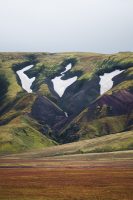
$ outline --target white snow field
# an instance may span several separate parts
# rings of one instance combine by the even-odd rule
[[[35,77],[31,78],[28,77],[24,72],[32,68],[33,66],[34,65],[30,65],[23,68],[24,69],[19,70],[16,72],[18,75],[21,81],[22,87],[22,88],[28,92],[28,93],[32,93],[31,87],[33,82],[35,81]]]
[[[99,81],[100,87],[100,93],[101,95],[108,91],[109,90],[113,87],[113,80],[112,79],[116,76],[123,72],[125,70],[114,70],[114,71],[109,73],[105,73],[101,76],[100,77],[100,83]]]
[[[65,67],[65,71],[61,72],[61,76],[58,76],[51,80],[53,83],[54,89],[59,96],[62,97],[64,93],[68,86],[69,86],[74,83],[77,79],[77,76],[76,76],[72,78],[70,78],[66,80],[62,80],[62,78],[65,74],[65,73],[71,69],[72,68],[72,64],[70,64]]]

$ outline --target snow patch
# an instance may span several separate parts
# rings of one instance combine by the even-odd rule
[[[113,80],[112,79],[116,76],[123,72],[125,70],[116,70],[114,71],[109,73],[105,73],[101,76],[100,77],[100,83],[99,81],[100,87],[100,93],[101,95],[108,91],[109,90],[113,87]]]
[[[68,113],[66,112],[64,112],[65,116],[68,117]]]
[[[32,68],[33,66],[34,65],[30,65],[23,68],[24,69],[19,70],[16,72],[18,75],[21,81],[22,87],[22,88],[28,92],[28,93],[32,93],[31,87],[33,82],[35,81],[35,77],[31,78],[28,77],[24,72]]]
[[[59,96],[62,97],[64,93],[68,86],[72,85],[77,79],[77,76],[76,76],[72,78],[70,78],[66,80],[62,80],[62,78],[65,74],[65,73],[71,69],[72,68],[72,64],[69,64],[65,67],[65,71],[61,72],[61,76],[58,76],[51,80],[53,83],[54,89]]]

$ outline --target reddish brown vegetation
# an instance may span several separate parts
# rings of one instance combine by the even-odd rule
[[[13,167],[5,168],[0,168],[0,200],[8,200],[6,199],[14,200],[28,200],[32,199],[39,200],[133,200],[133,173],[132,169],[133,163],[132,161],[120,162],[119,161],[113,162],[101,162],[75,161],[45,160],[32,161],[24,161],[24,167],[18,167],[15,160],[13,161],[10,160],[10,164],[12,161]],[[26,162],[27,162],[27,166],[31,166],[30,168],[26,167]]]

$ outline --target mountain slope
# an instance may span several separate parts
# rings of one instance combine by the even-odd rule
[[[76,138],[84,139],[96,137],[105,135],[124,131],[128,130],[132,130],[133,124],[133,94],[126,90],[122,90],[109,94],[105,94],[97,99],[94,103],[90,104],[88,108],[87,108],[70,123],[65,130],[61,133],[60,138],[61,138],[63,143],[69,142],[71,140],[72,136]]]
[[[59,143],[66,143],[76,141],[82,139],[88,139],[101,136],[133,129],[133,53],[129,52],[107,55],[91,53],[78,53],[62,53],[58,54],[44,53],[0,53],[0,132],[1,136],[0,145],[0,151],[4,153],[24,151],[36,148],[40,148]],[[66,80],[77,75],[77,81],[68,87],[61,98],[59,96],[54,89],[51,79],[57,76],[60,76],[61,73],[70,62],[72,64],[72,68],[64,74],[63,80]],[[113,78],[113,88],[108,91],[104,94],[100,96],[100,75],[114,71],[117,69],[123,69],[125,71]],[[35,77],[35,80],[31,87],[33,93],[29,94],[22,88],[21,81],[17,74],[17,71],[33,63],[34,67],[24,73],[30,78]]]

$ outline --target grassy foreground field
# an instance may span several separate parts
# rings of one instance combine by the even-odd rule
[[[32,159],[21,158],[15,159],[15,156],[4,158],[6,157],[1,157],[0,162],[0,200],[54,200],[121,200],[133,200],[133,159],[132,161],[133,154],[133,150],[120,152],[100,153],[77,155],[70,155],[47,158],[36,159]]]
[[[53,146],[51,147],[43,148],[40,150],[35,150],[29,151],[22,153],[14,154],[9,156],[11,159],[11,157],[18,158],[22,158],[20,159],[27,158],[33,159],[36,158],[49,157],[58,156],[69,155],[80,154],[93,153],[112,152],[117,151],[132,150],[133,146],[133,131],[128,131],[126,132],[119,133],[115,134],[112,134],[100,137],[95,138],[88,140],[84,140],[76,142],[60,145]]]

